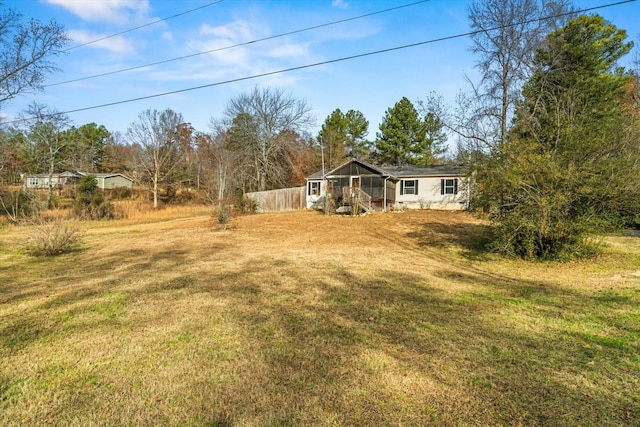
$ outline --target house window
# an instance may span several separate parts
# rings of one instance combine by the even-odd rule
[[[39,184],[39,179],[37,178],[29,178],[29,185],[32,186],[38,186]]]
[[[417,195],[418,193],[418,180],[402,180],[401,183],[401,195]]]
[[[320,191],[321,183],[319,182],[309,182],[308,191],[308,195],[312,196],[316,196],[320,195]]]
[[[442,179],[441,182],[441,194],[450,194],[454,195],[457,194],[458,190],[458,180],[459,179],[456,178],[452,179]]]

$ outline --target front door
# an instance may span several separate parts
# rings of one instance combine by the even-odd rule
[[[358,191],[360,188],[360,177],[358,176],[352,176],[351,179],[351,184],[352,192],[354,193],[358,193]]]

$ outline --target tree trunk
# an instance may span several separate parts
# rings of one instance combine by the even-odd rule
[[[50,161],[48,175],[48,184],[47,205],[47,209],[52,209],[53,205],[52,198],[53,200],[53,185],[52,181],[55,165],[53,154],[50,154]]]
[[[156,171],[153,178],[153,208],[156,209],[158,208],[158,172]]]

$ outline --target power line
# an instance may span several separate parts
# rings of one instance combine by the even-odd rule
[[[566,16],[620,5],[634,2],[637,0],[625,0],[617,2],[549,16],[521,21],[513,24],[478,30],[399,46],[324,61],[248,76],[187,88],[118,101],[60,112],[51,116],[73,113],[123,104],[197,90],[243,81],[294,71],[366,57],[424,45],[470,36],[484,32],[494,31],[512,27]],[[5,124],[10,124],[28,121],[34,117],[5,122]]]
[[[416,2],[398,6],[391,8],[353,17],[309,27],[254,40],[237,44],[227,46],[197,53],[156,62],[112,71],[90,76],[45,85],[42,87],[48,87],[66,84],[120,73],[148,67],[190,58],[202,55],[257,43],[277,38],[312,30],[355,20],[412,6],[430,1],[431,0],[422,0]]]
[[[213,5],[220,3],[225,0],[217,0],[217,1],[203,5],[199,7],[164,18],[159,19],[136,27],[103,37],[81,44],[68,48],[61,52],[67,52],[80,47],[86,46],[92,44],[114,37],[127,33],[149,26],[172,19]]]

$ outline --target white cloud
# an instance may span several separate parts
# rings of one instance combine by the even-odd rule
[[[111,52],[122,54],[130,54],[134,52],[134,48],[130,41],[120,36],[114,36],[88,45],[86,46],[89,47],[105,49]],[[104,35],[98,34],[80,30],[69,30],[68,34],[72,40],[78,44],[88,43],[106,36]]]
[[[86,21],[99,22],[112,22],[120,24],[124,24],[130,22],[133,15],[138,17],[147,15],[150,11],[149,0],[91,0],[87,1],[79,0],[44,0],[48,3],[62,7]]]
[[[173,33],[167,31],[162,33],[162,39],[169,42],[173,42],[174,40],[174,38]]]
[[[343,0],[332,0],[332,6],[342,9],[347,9],[349,6],[349,4]]]
[[[273,48],[268,51],[268,55],[275,58],[299,58],[304,57],[308,55],[308,50],[306,45],[300,44],[282,44],[284,45],[279,45]]]
[[[254,38],[248,23],[244,21],[235,21],[224,25],[213,27],[205,24],[200,27],[199,32],[201,36],[213,36],[233,42],[244,42],[249,41]]]
[[[216,62],[223,65],[239,67],[243,69],[249,66],[249,51],[246,46],[242,46],[226,49],[230,46],[250,41],[256,38],[252,32],[249,23],[242,21],[235,21],[224,25],[212,27],[207,24],[200,26],[197,39],[193,40],[187,44],[190,50],[194,52],[201,52],[219,50],[206,56],[203,59],[208,62],[212,59]]]

